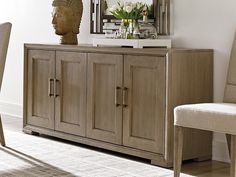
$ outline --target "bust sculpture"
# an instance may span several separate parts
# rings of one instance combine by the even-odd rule
[[[83,7],[82,0],[54,0],[52,6],[54,7],[53,12],[53,16],[52,23],[56,34],[61,36],[61,44],[74,44],[74,45],[78,44],[77,35],[79,32],[80,25],[83,9]]]

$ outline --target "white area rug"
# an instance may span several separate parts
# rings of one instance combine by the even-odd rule
[[[84,147],[80,147],[79,145],[75,145],[37,136],[25,134],[19,131],[15,131],[8,128],[5,132],[7,147],[0,147],[0,177],[71,177],[75,176],[84,177],[172,177],[173,175],[172,170],[162,168],[144,163],[102,152]],[[188,175],[182,175],[183,177]]]

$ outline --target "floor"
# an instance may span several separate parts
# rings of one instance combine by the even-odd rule
[[[91,147],[60,140],[53,138],[29,135],[22,132],[22,119],[8,116],[3,116],[3,123],[7,147],[0,147],[0,177],[76,177],[74,176],[81,177],[172,177],[173,173],[172,170],[150,165],[150,162],[146,160],[125,155]],[[191,162],[184,164],[181,177],[225,177],[229,176],[229,164],[213,161],[200,162],[202,163]]]

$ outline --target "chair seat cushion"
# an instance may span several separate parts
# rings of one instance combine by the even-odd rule
[[[232,134],[236,135],[236,104],[230,103],[202,103],[200,104],[195,104],[183,105],[179,106],[174,109],[174,124],[178,126],[207,130],[219,132]]]

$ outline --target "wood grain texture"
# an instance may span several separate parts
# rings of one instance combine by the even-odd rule
[[[177,50],[173,52],[168,54],[167,83],[167,93],[166,122],[165,147],[166,156],[166,160],[170,162],[173,161],[173,120],[174,120],[173,113],[173,109],[177,106],[183,104],[196,103],[209,102],[213,101],[213,52],[200,51],[196,50],[195,52],[184,52],[180,50]],[[186,129],[186,135],[184,139],[183,159],[188,159],[202,157],[207,157],[211,156],[212,152],[212,132],[202,131],[203,130]]]
[[[205,161],[203,162],[192,162],[183,164],[181,172],[188,175],[198,177],[229,177],[230,175],[229,163],[227,163],[216,161]]]
[[[112,143],[121,144],[122,137],[122,110],[121,106],[116,107],[115,100],[116,92],[116,87],[122,87],[122,67],[123,59],[122,55],[98,54],[88,54],[88,80],[87,115],[87,126],[86,135],[91,138],[107,141]]]
[[[57,45],[25,44],[24,111],[24,129],[46,134],[86,144],[129,154],[150,159],[152,164],[168,167],[173,165],[173,144],[174,139],[173,112],[174,107],[181,104],[212,101],[213,63],[213,50],[203,49],[141,49],[119,48],[97,48],[85,46],[69,46]],[[32,122],[31,109],[29,105],[34,104],[35,99],[32,100],[33,89],[32,84],[39,85],[46,88],[46,83],[39,84],[35,80],[32,82],[33,74],[38,74],[44,71],[42,78],[46,78],[45,72],[49,72],[50,62],[41,62],[37,60],[32,68],[32,56],[40,59],[55,58],[55,52],[67,54],[62,58],[72,58],[67,60],[63,61],[60,67],[53,64],[53,70],[57,70],[61,67],[61,76],[54,79],[58,79],[56,91],[59,97],[56,97],[55,102],[64,96],[65,102],[64,106],[56,106],[57,111],[63,116],[59,116],[55,112],[56,120],[64,123],[68,125],[67,129],[49,130],[48,124],[44,125],[39,121]],[[211,148],[212,134],[208,132],[197,130],[186,129],[186,135],[184,139],[183,159],[189,159],[211,157]],[[81,104],[76,97],[82,96],[83,92],[77,92],[73,98],[71,93],[76,91],[72,89],[79,86],[69,84],[77,81],[76,74],[78,77],[82,64],[87,71],[87,76],[81,73],[86,79],[86,106],[86,126],[82,128],[81,117],[75,118],[83,112],[72,108],[75,103],[79,108]],[[82,53],[88,56],[86,60],[87,66],[81,63],[73,57]],[[85,137],[78,129],[76,134],[71,132],[75,126],[85,130]],[[54,98],[44,114],[53,107],[54,102]],[[36,112],[42,112],[43,105],[41,108],[35,108]],[[119,104],[128,105],[126,108],[116,104]],[[65,85],[61,83],[61,77],[64,81]],[[72,56],[65,53],[74,53]],[[39,104],[38,100],[35,105]]]
[[[48,80],[55,77],[55,52],[53,51],[33,50],[29,50],[28,57],[28,63],[27,94],[27,123],[38,126],[54,129],[54,98],[48,96],[49,83]]]
[[[174,136],[174,177],[178,177],[180,176],[182,161],[182,157],[183,143],[184,131],[183,127],[175,126],[174,129],[174,133],[175,131]]]
[[[50,136],[57,137],[63,139],[88,145],[109,150],[139,157],[149,159],[155,159],[154,163],[153,164],[164,167],[173,167],[169,164],[167,164],[162,154],[155,153],[147,151],[129,147],[107,142],[86,137],[78,136],[70,134],[57,131],[55,131],[45,128],[38,127],[30,125],[26,125],[24,128],[25,133],[38,132],[41,134],[45,134]]]
[[[1,118],[1,114],[0,116],[0,144],[3,146],[5,146],[5,141],[3,127]]]
[[[164,126],[165,88],[165,58],[157,57],[145,56],[147,57],[139,56],[125,55],[124,62],[124,87],[128,89],[128,106],[123,109],[123,141],[124,145],[153,152],[156,152],[162,154],[164,153]]]
[[[89,44],[73,45],[62,45],[42,44],[24,44],[24,46],[28,49],[54,50],[61,51],[72,51],[77,52],[94,53],[98,53],[117,54],[127,54],[136,55],[147,56],[145,55],[152,56],[166,56],[167,53],[180,52],[189,53],[204,52],[208,53],[212,53],[212,49],[199,49],[179,48],[148,48],[140,49],[121,47],[93,47],[93,46]]]
[[[230,134],[226,134],[227,146],[228,146],[229,158],[231,155],[231,135]]]
[[[24,44],[24,61],[23,76],[23,127],[27,125],[27,107],[28,91],[28,51],[29,51],[27,47]]]
[[[85,136],[86,106],[86,67],[87,69],[86,63],[86,59],[87,53],[64,52],[56,52],[56,78],[57,82],[55,83],[57,87],[56,91],[58,95],[55,100],[55,129],[59,131],[65,132],[78,135]]]
[[[230,177],[236,177],[236,135],[231,135],[231,164],[230,173]]]

